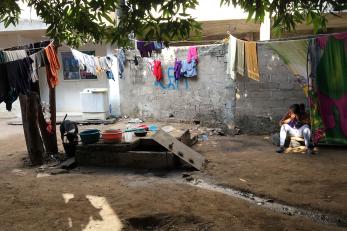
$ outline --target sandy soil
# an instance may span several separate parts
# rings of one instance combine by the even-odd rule
[[[243,135],[232,137],[212,137],[206,142],[200,143],[196,145],[195,149],[205,155],[210,162],[206,170],[203,174],[219,184],[229,186],[269,197],[281,202],[306,208],[317,209],[321,211],[342,216],[347,218],[347,152],[346,148],[319,148],[318,153],[314,156],[310,156],[300,153],[293,153],[279,154],[275,153],[275,147],[265,137],[259,136],[247,136]]]
[[[181,172],[163,173],[90,168],[79,168],[67,174],[48,176],[37,174],[37,169],[23,166],[23,157],[25,157],[25,145],[21,127],[8,127],[0,120],[0,129],[7,132],[8,136],[0,135],[0,230],[161,230],[313,230],[343,230],[340,228],[319,224],[305,218],[293,217],[274,212],[226,195],[201,189],[181,183]],[[226,184],[272,196],[286,202],[315,207],[337,213],[345,214],[346,205],[342,198],[346,190],[346,156],[334,151],[332,155],[324,154],[312,158],[296,155],[275,155],[270,145],[265,149],[261,138],[237,137],[210,137],[209,141],[204,142],[195,147],[210,160],[207,170],[202,173],[195,173],[196,177],[205,177],[214,180],[216,184]],[[330,196],[329,202],[321,197]]]

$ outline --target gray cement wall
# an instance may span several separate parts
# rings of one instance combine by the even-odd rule
[[[259,63],[261,78],[259,82],[243,77],[237,76],[234,82],[226,73],[226,56],[227,49],[226,45],[217,47],[213,46],[199,46],[199,54],[206,53],[200,57],[198,67],[198,79],[180,80],[179,85],[175,84],[175,89],[168,89],[169,80],[166,68],[173,66],[175,58],[186,59],[187,47],[164,49],[162,54],[154,57],[161,60],[165,72],[163,86],[155,86],[155,80],[147,65],[149,60],[143,58],[137,68],[130,60],[126,64],[125,79],[120,80],[120,91],[121,113],[125,115],[146,118],[152,118],[160,120],[189,121],[199,120],[203,125],[233,129],[235,125],[240,128],[242,133],[268,133],[278,129],[278,121],[292,103],[305,103],[305,98],[301,87],[297,84],[294,76],[290,73],[288,68],[276,54],[264,45],[259,45]],[[133,59],[133,55],[127,54],[128,59]]]
[[[235,122],[241,129],[245,133],[266,133],[274,131],[278,128],[278,122],[291,104],[298,103],[306,103],[306,98],[302,89],[297,82],[297,80],[289,70],[287,65],[265,44],[258,45],[260,77],[260,81],[258,82],[250,79],[237,76],[235,85],[236,87],[236,99]]]
[[[199,47],[200,54],[210,51],[199,57],[198,72],[198,77],[194,79],[190,78],[181,79],[177,84],[173,79],[168,77],[168,68],[174,66],[175,58],[182,59],[186,58],[188,48],[186,47],[164,49],[162,53],[152,58],[157,58],[161,60],[164,74],[164,80],[162,86],[155,86],[155,79],[148,67],[149,59],[142,59],[137,67],[133,64],[128,62],[126,67],[125,78],[120,80],[120,94],[121,110],[122,114],[130,116],[137,116],[143,118],[151,117],[159,120],[190,121],[196,120],[209,126],[232,126],[233,118],[234,99],[233,82],[226,74],[225,56],[226,46],[219,46],[213,45]],[[169,88],[170,80],[174,84]],[[171,69],[169,75],[174,74]],[[127,55],[128,58],[132,56]]]

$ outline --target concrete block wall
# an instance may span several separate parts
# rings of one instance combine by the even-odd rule
[[[168,67],[174,67],[175,58],[181,60],[186,59],[188,47],[172,47],[164,50],[158,55],[154,55],[153,59],[159,59],[162,63],[164,75],[164,79],[161,86],[155,86],[155,78],[150,70],[148,62],[152,59],[140,59],[140,64],[136,66],[130,61],[127,62],[125,73],[125,78],[120,80],[119,84],[120,88],[120,93],[121,111],[123,115],[134,116],[145,118],[154,118],[159,120],[190,121],[196,120],[208,126],[232,126],[233,118],[234,99],[235,95],[233,91],[233,83],[226,73],[225,57],[226,49],[225,45],[212,45],[208,46],[200,46],[198,50],[200,54],[198,68],[198,78],[183,78],[177,83],[168,77]],[[127,54],[128,59],[132,59],[132,55]],[[174,84],[169,88],[170,80]],[[173,75],[173,70],[171,70],[169,75]]]
[[[258,44],[258,52],[260,75],[260,81],[258,82],[248,78],[237,76],[235,85],[236,89],[235,123],[240,127],[242,132],[247,133],[267,133],[275,131],[278,129],[278,122],[291,104],[298,103],[306,103],[306,99],[303,91],[293,75],[289,70],[288,67],[277,54],[273,52],[271,48],[265,44]]]
[[[154,77],[148,66],[149,59],[141,59],[139,65],[135,66],[131,60],[126,63],[125,78],[119,81],[120,91],[121,113],[125,115],[146,118],[152,118],[163,121],[192,121],[196,120],[207,126],[218,126],[228,130],[233,129],[235,125],[240,128],[242,133],[269,133],[278,129],[278,121],[292,103],[305,103],[305,97],[301,88],[296,81],[295,77],[291,74],[288,68],[278,56],[269,48],[265,45],[259,45],[259,63],[261,78],[260,82],[238,76],[233,81],[226,73],[226,55],[227,49],[226,45],[218,46],[199,46],[199,54],[205,53],[199,59],[197,79],[179,80],[178,88],[176,83],[174,89],[168,89],[169,80],[167,70],[169,66],[173,67],[175,58],[185,60],[188,47],[172,47],[168,49],[164,49],[162,53],[153,57],[161,60],[164,73],[164,80],[162,86],[156,86]],[[133,59],[133,54],[127,54],[128,59]]]

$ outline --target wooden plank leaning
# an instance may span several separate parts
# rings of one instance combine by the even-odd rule
[[[205,158],[199,153],[195,151],[175,138],[173,137],[169,134],[161,130],[160,130],[155,134],[154,134],[152,138],[158,143],[189,164],[198,170],[202,170],[204,168],[206,161],[205,163]]]

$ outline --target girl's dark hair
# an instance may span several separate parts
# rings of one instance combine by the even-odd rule
[[[306,105],[302,103],[298,106],[300,107],[300,111],[301,115],[305,115],[306,111],[305,106]]]
[[[301,115],[300,105],[298,104],[294,104],[290,106],[289,109],[295,114],[300,117]]]

